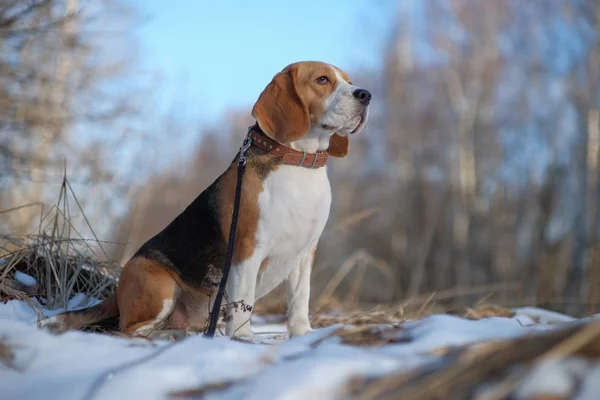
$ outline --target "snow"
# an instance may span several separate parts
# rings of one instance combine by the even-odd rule
[[[588,372],[586,377],[582,384],[581,388],[578,394],[575,398],[577,400],[591,400],[597,398],[600,391],[600,368],[597,366]]]
[[[38,283],[37,282],[33,277],[27,274],[20,271],[16,271],[15,274],[15,279],[19,282],[25,286],[30,287],[34,286]]]
[[[12,300],[0,305],[0,321],[5,322],[2,320],[13,320],[27,322],[31,325],[36,325],[38,319],[38,315],[35,309],[30,306],[27,302],[23,301]],[[72,310],[84,305],[87,307],[97,304],[100,300],[88,297],[83,294],[77,294],[70,299],[69,302],[68,309]],[[44,309],[43,310],[45,316],[49,317],[65,311],[65,308],[57,308],[52,310]],[[2,327],[0,327],[1,332]]]
[[[529,399],[536,395],[552,395],[561,398],[568,398],[577,384],[589,367],[588,362],[583,358],[577,357],[559,362],[553,362],[541,365],[525,378],[521,386],[516,393],[516,399]]]
[[[422,320],[405,324],[407,328],[413,327],[412,332],[413,340],[410,346],[404,346],[398,347],[406,352],[430,352],[440,347],[457,346],[488,340],[497,340],[515,338],[532,330],[545,329],[540,325],[525,327],[516,319],[493,317],[476,321],[468,320],[455,316],[439,314],[431,316]]]
[[[222,384],[221,388],[204,393],[202,398],[211,399],[332,399],[343,398],[349,382],[356,377],[365,378],[382,376],[402,371],[410,371],[436,360],[440,349],[491,340],[508,339],[551,329],[575,321],[571,317],[531,307],[516,309],[513,318],[494,317],[477,320],[468,320],[457,316],[438,314],[420,320],[404,322],[396,333],[403,340],[380,346],[361,346],[344,344],[336,332],[342,325],[316,329],[308,335],[289,339],[285,325],[281,320],[273,322],[259,316],[253,317],[254,343],[246,343],[223,337],[208,339],[198,335],[176,342],[128,338],[75,331],[54,336],[36,327],[37,312],[24,302],[13,300],[0,305],[0,342],[13,350],[14,356],[11,365],[0,363],[0,383],[2,398],[29,399],[52,398],[69,399],[168,399],[173,392],[197,389]],[[515,394],[520,399],[530,398],[535,394],[570,394],[579,386],[579,399],[592,399],[600,387],[600,364],[590,360],[576,357],[549,364],[543,364],[526,375]],[[80,295],[71,301],[70,309],[84,302]],[[63,310],[43,311],[48,317]]]
[[[516,314],[514,318],[518,320],[522,323],[528,325],[536,323],[545,324],[553,324],[576,321],[576,318],[555,312],[534,307],[523,307],[521,308],[516,308],[513,310]]]

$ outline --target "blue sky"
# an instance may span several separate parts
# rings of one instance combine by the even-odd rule
[[[290,63],[301,60],[320,60],[335,64],[346,70],[377,65],[381,61],[380,43],[397,0],[306,0],[299,2],[276,0],[251,1],[247,0],[228,1],[180,0],[166,2],[162,0],[131,0],[147,19],[138,31],[142,46],[142,59],[145,67],[161,73],[164,80],[159,87],[162,107],[185,104],[185,111],[201,121],[214,122],[229,107],[250,107],[274,74]]]

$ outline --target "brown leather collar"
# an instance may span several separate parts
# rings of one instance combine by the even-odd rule
[[[257,124],[249,127],[248,135],[251,139],[251,145],[259,148],[271,154],[278,156],[284,164],[289,165],[301,166],[309,168],[319,168],[325,166],[329,156],[327,152],[323,151],[312,153],[302,152],[283,145],[267,136]]]

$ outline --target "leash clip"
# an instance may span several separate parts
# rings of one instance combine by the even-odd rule
[[[246,154],[247,150],[251,147],[252,141],[251,137],[249,135],[244,141],[240,149],[240,155],[238,163],[244,166],[245,166],[247,161]]]

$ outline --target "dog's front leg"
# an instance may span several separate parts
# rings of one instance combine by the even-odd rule
[[[310,251],[306,253],[292,270],[286,281],[286,285],[288,302],[288,329],[290,337],[304,335],[312,330],[309,319],[310,281],[310,277],[316,248],[314,246]]]
[[[252,337],[250,318],[254,307],[256,283],[260,263],[256,261],[256,257],[250,257],[250,258],[236,265],[232,265],[226,287],[227,291],[227,307],[228,315],[226,327],[226,335],[233,337]]]

